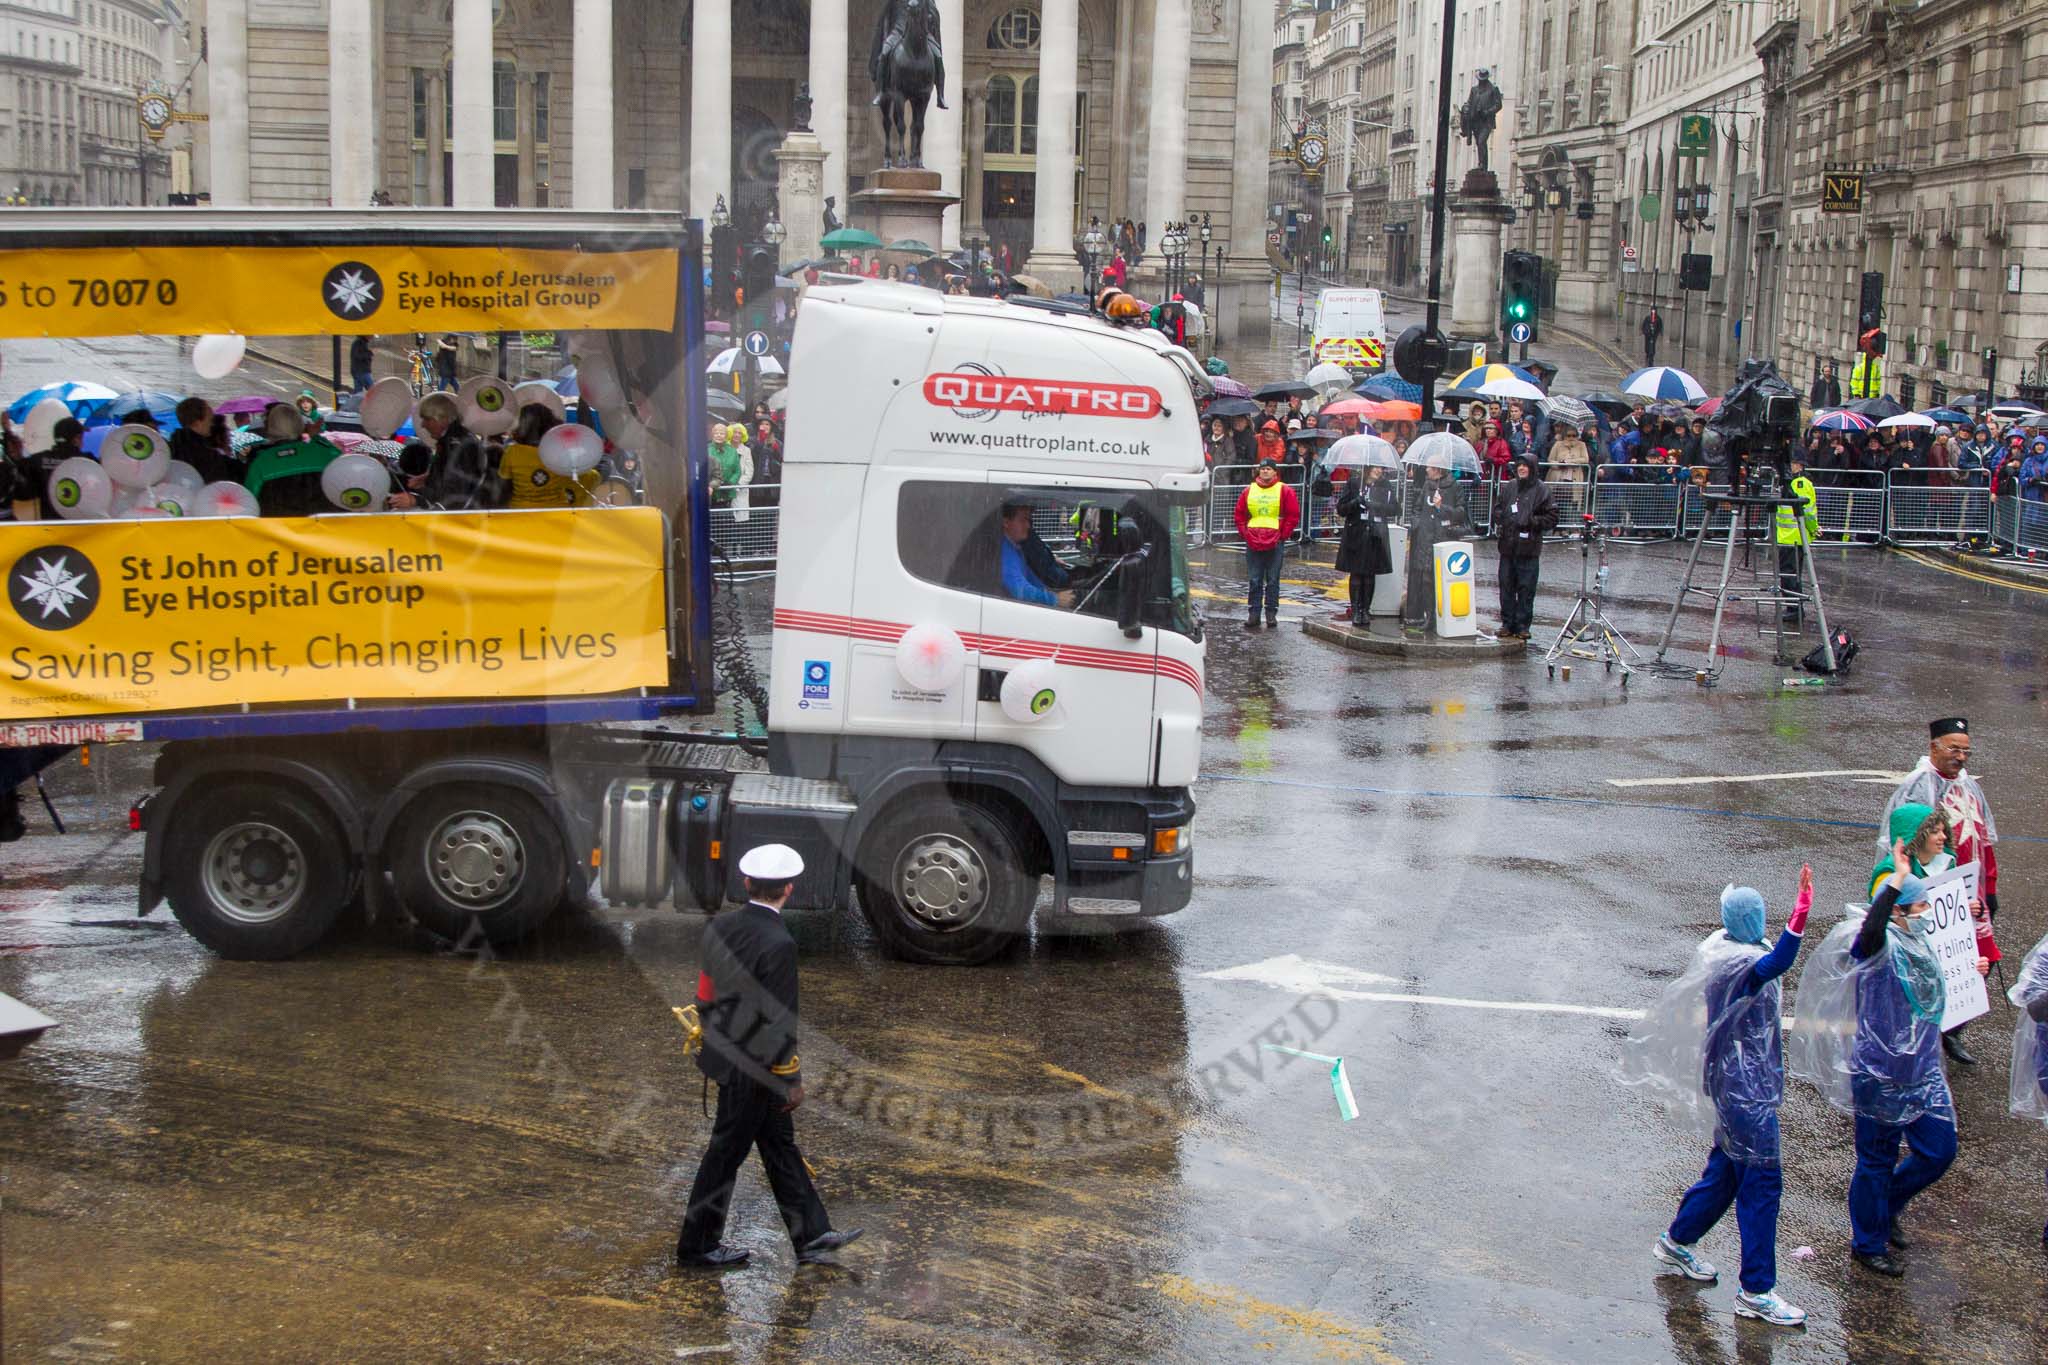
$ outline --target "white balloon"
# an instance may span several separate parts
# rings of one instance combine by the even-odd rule
[[[361,454],[343,454],[328,463],[321,474],[322,492],[336,507],[349,512],[380,511],[390,491],[390,476],[385,466],[373,457]]]
[[[528,381],[519,385],[512,391],[515,411],[522,411],[527,405],[538,404],[548,408],[559,421],[567,421],[566,404],[559,393],[550,385],[537,381]]]
[[[115,484],[112,489],[109,516],[119,518],[128,516],[133,509],[145,501],[147,488]]]
[[[906,630],[899,640],[896,655],[897,669],[907,684],[918,690],[935,692],[948,690],[959,681],[965,665],[966,651],[960,636],[947,626],[935,623],[923,623]]]
[[[359,407],[359,416],[365,434],[374,440],[390,440],[414,412],[414,398],[407,381],[397,376],[388,376],[375,382],[365,393]]]
[[[100,448],[100,460],[115,483],[126,487],[145,488],[162,480],[171,462],[168,444],[158,431],[139,425],[121,425],[107,433]]]
[[[73,456],[59,463],[50,476],[48,494],[59,515],[67,519],[102,519],[111,515],[114,489],[113,484],[97,461],[85,456]]]
[[[1052,660],[1034,659],[1020,665],[1006,674],[1000,690],[1001,707],[1006,717],[1015,723],[1028,724],[1042,720],[1058,704],[1057,671]]]
[[[607,354],[597,353],[578,365],[578,386],[583,401],[606,413],[614,412],[625,406],[623,389]]]
[[[195,342],[192,353],[192,361],[196,373],[204,379],[215,380],[224,378],[239,367],[246,353],[246,340],[241,335],[204,335]]]
[[[205,482],[204,478],[196,468],[181,460],[172,459],[161,482],[165,484],[187,488],[195,492],[204,486]]]
[[[205,484],[188,510],[191,515],[209,517],[257,516],[260,512],[258,500],[248,489],[239,484],[228,481],[218,481]]]
[[[175,515],[150,502],[142,501],[134,504],[122,515],[127,519],[167,519]]]
[[[152,506],[165,515],[179,518],[187,515],[188,506],[195,498],[198,490],[163,481],[145,490],[137,507]]]
[[[494,377],[475,376],[461,384],[458,396],[461,406],[464,425],[477,435],[494,436],[510,431],[516,420],[517,414],[511,388]]]
[[[559,476],[572,478],[597,466],[604,454],[604,440],[592,428],[573,424],[565,424],[553,428],[543,436],[537,450],[544,468]]]
[[[72,416],[70,408],[60,399],[49,397],[37,402],[25,417],[21,428],[25,453],[34,454],[48,449],[54,444],[54,428],[57,423]]]

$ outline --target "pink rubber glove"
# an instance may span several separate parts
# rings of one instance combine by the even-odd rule
[[[1813,886],[1810,866],[1803,866],[1797,898],[1787,925],[1790,932],[1803,935],[1813,899]]]

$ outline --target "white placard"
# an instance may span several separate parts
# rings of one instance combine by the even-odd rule
[[[1929,909],[1925,919],[1929,943],[1945,975],[1946,1003],[1941,1025],[1944,1032],[1990,1011],[1985,979],[1976,970],[1979,952],[1970,906],[1976,896],[1978,869],[1973,864],[1960,866],[1926,879]]]

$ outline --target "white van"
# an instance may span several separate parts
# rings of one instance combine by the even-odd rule
[[[1335,363],[1353,371],[1376,372],[1383,369],[1386,362],[1386,325],[1381,291],[1367,288],[1331,288],[1318,295],[1310,344],[1310,364]]]

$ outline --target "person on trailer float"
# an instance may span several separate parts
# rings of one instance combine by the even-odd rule
[[[1928,751],[1891,796],[1879,840],[1881,853],[1888,838],[1892,813],[1905,804],[1932,806],[1947,817],[1948,849],[1956,864],[1975,866],[1978,874],[1976,897],[1971,907],[1979,955],[1996,965],[2003,957],[1995,937],[1998,897],[1997,827],[1983,789],[1966,768],[1972,750],[1968,718],[1955,715],[1930,721]],[[1943,1034],[1943,1047],[1951,1059],[1964,1066],[1977,1064],[1962,1042],[1963,1025]]]
[[[83,454],[80,444],[85,428],[76,417],[67,417],[56,422],[51,429],[51,445],[43,451],[29,453],[18,459],[11,455],[7,458],[8,468],[4,472],[13,486],[7,490],[7,501],[25,504],[33,502],[41,520],[58,520],[60,515],[51,495],[50,486],[55,469],[66,460]]]
[[[679,1266],[724,1270],[746,1264],[749,1252],[722,1244],[735,1179],[750,1149],[757,1151],[800,1264],[814,1264],[862,1236],[861,1228],[835,1232],[796,1142],[792,1115],[805,1099],[797,1046],[799,1015],[797,949],[781,915],[805,866],[799,854],[787,845],[769,844],[750,849],[737,865],[749,900],[742,909],[715,917],[704,933],[702,967],[694,1000],[703,1044],[695,1056],[700,1071],[718,1087],[717,1107],[709,1142],[693,1183],[676,1251]]]
[[[1301,520],[1300,500],[1293,489],[1280,481],[1278,461],[1269,457],[1260,459],[1253,482],[1242,491],[1235,510],[1235,521],[1246,548],[1248,579],[1248,612],[1245,629],[1259,629],[1261,607],[1267,628],[1277,628],[1280,575],[1286,542]]]
[[[406,489],[392,496],[388,505],[397,511],[423,506],[444,510],[486,510],[503,505],[506,490],[497,466],[482,441],[462,424],[459,404],[452,394],[434,393],[421,400],[416,413],[416,427],[434,446],[425,471],[405,477]]]
[[[529,509],[594,506],[593,492],[602,481],[602,474],[594,467],[573,479],[552,473],[540,459],[539,445],[548,432],[561,423],[547,404],[525,404],[518,413],[516,425],[500,458],[499,471],[507,487],[507,505],[514,509]]]
[[[1693,1280],[1714,1282],[1719,1272],[1695,1247],[1733,1206],[1736,1212],[1742,1248],[1736,1315],[1786,1327],[1803,1326],[1807,1314],[1775,1293],[1777,1224],[1782,1191],[1779,1114],[1784,1088],[1780,981],[1797,959],[1813,896],[1812,869],[1802,866],[1795,906],[1773,948],[1765,952],[1766,904],[1754,888],[1728,886],[1719,898],[1722,928],[1700,944],[1689,967],[1665,992],[1631,1037],[1623,1078],[1651,1087],[1713,1141],[1704,1172],[1682,1198],[1675,1219],[1652,1247],[1655,1258]]]
[[[2016,1117],[2048,1124],[2048,935],[2030,950],[2006,996],[2016,1013],[2009,1092],[2010,1112]],[[2042,1250],[2048,1253],[2048,1225],[2043,1225]]]

